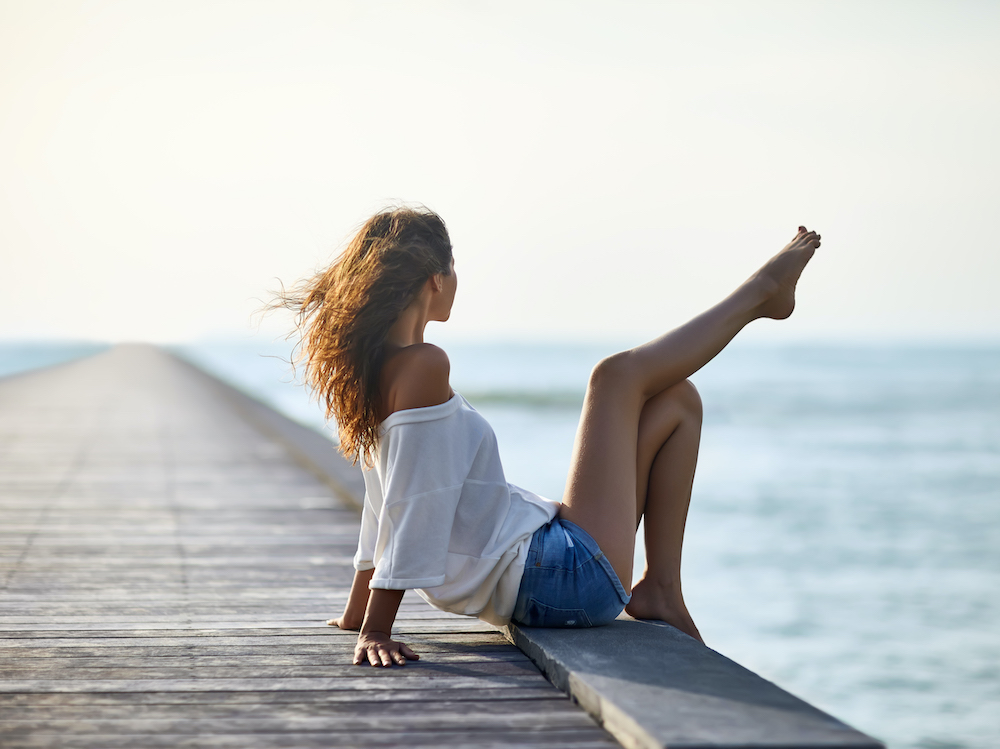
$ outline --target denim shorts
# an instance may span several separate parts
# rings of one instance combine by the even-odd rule
[[[619,615],[630,600],[613,568],[593,538],[578,525],[558,517],[537,530],[532,537],[512,619],[513,623],[531,627],[589,627],[609,624]]]

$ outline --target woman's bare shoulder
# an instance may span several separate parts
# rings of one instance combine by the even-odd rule
[[[448,401],[453,395],[449,382],[450,362],[444,350],[430,343],[419,343],[399,349],[390,355],[384,363],[381,380],[384,407],[382,419],[396,411],[438,405]]]

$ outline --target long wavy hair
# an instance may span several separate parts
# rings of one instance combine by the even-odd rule
[[[327,413],[338,425],[341,452],[355,464],[360,457],[368,465],[379,435],[379,382],[384,359],[384,348],[387,332],[433,274],[451,274],[452,248],[445,224],[437,214],[425,208],[402,207],[384,210],[368,219],[332,265],[277,295],[273,307],[283,307],[295,312],[295,327],[299,340],[293,361]]]

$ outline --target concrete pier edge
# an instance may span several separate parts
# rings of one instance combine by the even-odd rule
[[[364,483],[360,469],[352,465],[340,455],[334,442],[318,432],[291,419],[270,406],[250,396],[180,356],[173,356],[201,378],[253,425],[286,447],[298,463],[329,485],[338,497],[347,501],[360,511],[363,507]]]
[[[821,711],[667,624],[635,620],[625,614],[607,627],[584,629],[540,629],[509,625],[504,629],[508,639],[526,654],[556,687],[567,693],[625,747],[639,749],[705,747],[811,749],[885,749],[883,744]]]
[[[637,621],[624,614],[608,627],[584,629],[537,629],[509,625],[502,629],[508,640],[524,652],[556,687],[565,692],[628,749],[689,749],[710,747],[738,749],[886,749],[883,744],[818,709],[664,623]],[[361,509],[364,491],[360,468],[353,466],[338,453],[332,440],[296,422],[182,358],[176,357],[210,383],[218,393],[256,426],[283,444],[298,462],[328,484],[336,494]]]

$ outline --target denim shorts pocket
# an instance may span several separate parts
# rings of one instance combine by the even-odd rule
[[[589,562],[594,556],[593,552],[585,546],[575,543],[572,536],[566,531],[562,523],[554,523],[549,526],[548,530],[539,537],[535,550],[533,565],[537,568],[559,572],[574,572]]]
[[[585,610],[581,609],[566,609],[549,606],[531,597],[527,603],[526,609],[519,622],[524,626],[535,627],[563,628],[570,627],[588,627],[593,626]]]
[[[532,627],[589,627],[609,624],[618,616],[629,599],[609,562],[591,536],[573,523],[558,518],[535,531],[530,543],[523,573],[511,619],[516,624]]]

